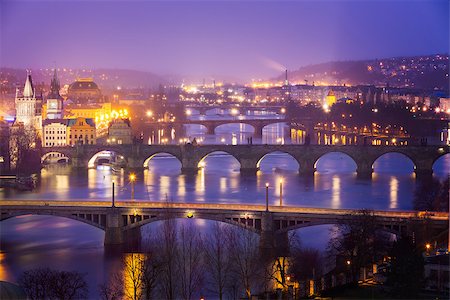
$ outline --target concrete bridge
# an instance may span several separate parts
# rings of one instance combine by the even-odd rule
[[[89,160],[96,154],[102,151],[111,151],[124,157],[128,167],[137,169],[147,167],[149,160],[159,153],[169,154],[180,160],[182,172],[196,172],[201,166],[200,162],[211,153],[219,151],[228,153],[240,163],[241,172],[249,174],[256,173],[263,158],[270,153],[278,152],[287,153],[298,162],[300,174],[314,174],[316,163],[322,156],[332,152],[339,152],[348,155],[355,163],[357,167],[356,172],[361,176],[369,178],[373,171],[373,164],[378,158],[387,153],[401,153],[410,159],[414,165],[416,176],[432,176],[434,162],[442,156],[450,152],[448,146],[399,146],[329,145],[196,145],[149,145],[138,144],[134,145],[80,145],[73,147],[55,147],[42,149],[42,157],[52,153],[60,153],[69,158],[73,167],[87,168]]]
[[[196,125],[201,125],[205,127],[208,134],[214,135],[216,128],[222,125],[229,124],[245,124],[253,127],[254,131],[253,136],[258,138],[262,137],[263,128],[269,125],[279,123],[285,123],[287,120],[278,118],[256,119],[246,119],[234,118],[236,119],[214,120],[187,120],[183,121],[163,122],[146,122],[145,125],[150,127],[159,128],[179,128],[180,126],[193,124]]]
[[[114,207],[110,202],[98,201],[6,200],[1,200],[0,205],[1,216],[0,221],[23,215],[53,215],[73,219],[101,229],[105,231],[104,246],[127,244],[133,244],[140,241],[140,227],[153,222],[174,218],[197,218],[223,222],[244,228],[260,235],[260,248],[264,251],[288,251],[288,231],[311,226],[330,224],[338,224],[358,217],[354,210],[317,208],[270,206],[266,205],[232,204],[190,203],[145,202],[139,201],[114,202]],[[448,213],[440,212],[407,212],[385,211],[371,211],[380,229],[397,234],[408,234],[411,230],[413,221],[426,222],[430,230],[445,230],[448,226]]]

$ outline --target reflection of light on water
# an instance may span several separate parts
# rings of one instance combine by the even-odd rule
[[[160,188],[159,186],[160,191],[160,195],[170,195],[170,177],[168,176],[160,176]],[[163,199],[159,199],[157,200],[161,200]]]
[[[341,184],[341,180],[339,176],[335,175],[334,175],[332,179],[332,200],[331,207],[334,208],[339,208],[340,206],[340,200]]]
[[[0,253],[0,278],[1,280],[5,280],[5,278],[9,277],[6,270],[5,266],[3,262],[5,258],[5,254],[1,252]]]
[[[206,169],[202,168],[198,171],[195,182],[195,194],[198,196],[202,195],[205,191],[205,170]],[[200,197],[196,199],[204,202],[205,199],[201,197]]]
[[[220,191],[221,193],[225,193],[227,189],[227,178],[225,177],[221,177],[220,180]]]
[[[69,187],[69,180],[68,176],[64,175],[56,175],[56,187],[57,191],[56,191],[57,193],[59,189],[68,189]]]
[[[237,138],[235,134],[233,134],[232,137],[232,145],[237,145]]]
[[[390,208],[397,208],[398,204],[398,196],[399,182],[397,178],[391,175],[389,184],[390,190]]]
[[[177,185],[178,187],[177,191],[177,195],[181,197],[185,197],[186,193],[186,181],[184,176],[179,176],[178,179]]]

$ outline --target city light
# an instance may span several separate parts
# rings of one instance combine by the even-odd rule
[[[146,112],[146,116],[148,117],[152,117],[153,116],[153,112],[151,110],[147,110]]]

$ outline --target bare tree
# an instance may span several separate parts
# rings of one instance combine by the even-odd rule
[[[41,141],[39,135],[37,131],[34,127],[25,126],[21,125],[11,127],[10,144],[10,149],[11,167],[19,173],[30,173],[39,170],[40,164],[40,156],[39,154],[41,146]]]
[[[177,290],[177,271],[176,258],[178,249],[177,248],[177,235],[176,224],[174,220],[168,217],[162,224],[162,229],[160,238],[161,242],[159,253],[162,265],[161,272],[161,287],[162,293],[165,298],[170,300],[176,298]]]
[[[215,222],[211,231],[207,238],[208,242],[205,245],[205,262],[206,270],[209,280],[207,285],[211,287],[209,290],[217,295],[220,300],[224,298],[225,291],[230,282],[231,272],[232,268],[228,244],[229,242],[228,235],[229,228],[225,228],[225,225]]]
[[[196,233],[192,225],[182,225],[180,231],[178,252],[177,259],[177,264],[179,272],[179,277],[181,297],[186,300],[190,300],[195,292],[198,292],[203,282],[204,267],[202,259],[203,255],[203,241],[200,234]]]
[[[30,299],[57,299],[66,300],[87,298],[88,290],[87,284],[83,275],[77,272],[57,271],[46,268],[44,269],[35,269],[23,272],[19,280],[20,285],[24,288],[27,295]]]
[[[376,217],[369,210],[360,210],[351,216],[353,217],[339,225],[329,244],[329,253],[332,255],[339,255],[345,258],[350,267],[352,281],[355,283],[358,279],[360,269],[373,262],[378,254],[385,250],[385,243],[377,233]]]
[[[145,255],[138,253],[128,253],[124,258],[123,278],[124,284],[125,295],[128,299],[137,300],[142,299],[143,285],[143,273],[145,261]]]
[[[259,257],[259,245],[257,235],[243,228],[236,227],[231,231],[229,233],[229,249],[233,263],[233,270],[236,277],[242,285],[244,289],[246,297],[250,299],[253,291],[257,288],[258,283],[261,283],[261,280],[264,276],[264,264],[261,264]]]
[[[123,288],[123,282],[122,278],[119,274],[115,274],[109,281],[109,282],[105,284],[101,284],[99,287],[99,291],[100,299],[105,300],[118,300],[123,299],[124,295]]]

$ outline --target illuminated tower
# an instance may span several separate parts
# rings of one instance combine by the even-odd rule
[[[57,76],[56,69],[55,67],[54,74],[54,75],[51,81],[51,84],[50,91],[47,98],[47,119],[61,119],[62,117],[63,104],[63,100],[59,93],[60,88],[60,84],[58,79]]]
[[[26,127],[33,127],[40,132],[42,127],[42,121],[41,110],[42,100],[37,98],[35,90],[33,86],[32,81],[31,75],[29,71],[27,71],[27,77],[24,88],[22,94],[18,88],[16,90],[15,104],[16,112],[16,117],[15,124],[19,124],[21,123]]]
[[[328,107],[331,107],[335,102],[336,104],[336,97],[333,91],[330,89],[326,97],[326,105],[327,103]]]

